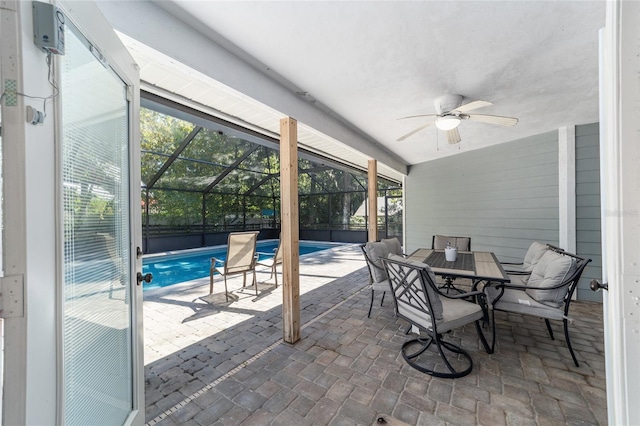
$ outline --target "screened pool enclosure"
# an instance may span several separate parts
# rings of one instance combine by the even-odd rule
[[[228,232],[247,230],[261,230],[260,238],[278,238],[280,225],[279,143],[276,135],[266,135],[207,114],[143,93],[141,113],[141,152],[143,248],[146,253],[225,244]],[[367,210],[367,172],[303,150],[299,150],[299,193],[300,239],[348,242],[365,242],[367,237],[367,222],[371,216],[377,217],[380,237],[394,236],[402,238],[402,190],[399,183],[378,178],[378,211],[372,215]]]

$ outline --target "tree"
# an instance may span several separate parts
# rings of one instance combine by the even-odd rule
[[[142,206],[148,211],[148,224],[190,230],[194,225],[211,230],[221,230],[233,225],[243,226],[245,219],[253,221],[261,217],[263,211],[279,210],[280,187],[279,182],[279,156],[277,151],[225,134],[217,129],[199,128],[192,123],[148,109],[141,108],[141,167],[143,184],[147,186],[143,194]],[[311,227],[336,225],[343,229],[347,229],[357,208],[365,197],[365,190],[359,180],[366,182],[366,175],[336,169],[304,159],[299,159],[299,204],[301,225]],[[184,144],[182,152],[176,151]],[[166,170],[160,173],[166,163]]]

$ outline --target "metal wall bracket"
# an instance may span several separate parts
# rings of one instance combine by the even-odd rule
[[[0,278],[0,318],[24,317],[24,279],[23,275],[18,275]]]

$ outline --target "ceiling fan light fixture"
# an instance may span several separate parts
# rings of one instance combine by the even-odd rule
[[[438,118],[435,123],[439,130],[451,130],[455,128],[459,125],[461,120],[459,117],[452,115],[444,116]]]

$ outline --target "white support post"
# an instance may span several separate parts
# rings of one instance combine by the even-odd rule
[[[377,192],[377,160],[371,158],[368,162],[368,241],[373,242],[378,240],[377,217],[378,219]]]
[[[560,128],[558,134],[559,162],[559,246],[569,252],[576,253],[576,174],[575,151],[575,126],[566,126]]]

